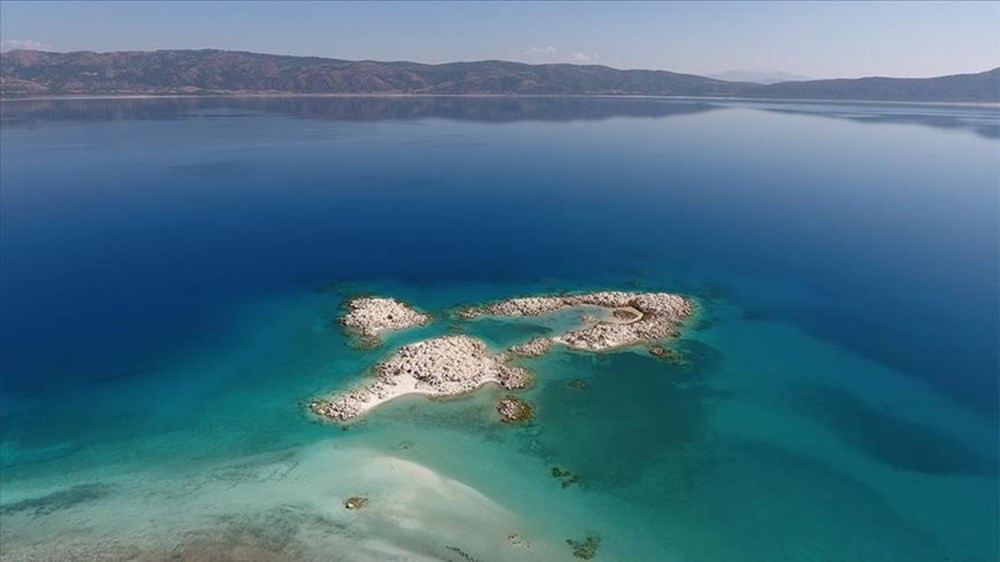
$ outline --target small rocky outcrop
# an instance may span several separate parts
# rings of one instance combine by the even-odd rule
[[[507,537],[507,541],[510,546],[518,548],[530,549],[530,542],[518,533],[510,533]]]
[[[548,338],[540,337],[536,337],[527,342],[510,347],[508,351],[516,355],[523,357],[532,358],[539,357],[546,354],[551,349],[552,341]]]
[[[425,324],[430,321],[430,317],[393,298],[383,297],[357,297],[348,301],[345,306],[348,311],[341,319],[341,324],[364,338],[376,338],[385,332],[405,329]]]
[[[496,409],[502,421],[506,423],[516,423],[530,421],[534,415],[533,407],[528,403],[516,397],[508,396],[498,402]]]
[[[648,352],[655,357],[666,360],[674,360],[676,356],[673,350],[662,345],[651,345]]]
[[[347,499],[344,503],[345,508],[349,510],[358,510],[363,508],[367,506],[369,502],[367,498],[359,496],[355,496]]]

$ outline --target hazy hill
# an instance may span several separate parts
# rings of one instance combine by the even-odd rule
[[[770,84],[788,81],[794,81],[813,80],[809,77],[780,71],[763,72],[759,71],[733,70],[729,70],[723,72],[705,75],[711,78],[728,81],[746,82],[760,84]]]
[[[405,62],[352,61],[314,57],[301,57],[214,50],[180,50],[96,53],[87,51],[66,53],[20,50],[0,54],[0,93],[5,97],[52,95],[283,93],[298,94],[466,94],[732,96],[927,101],[1000,101],[997,86],[997,70],[982,74],[926,79],[898,79],[876,78],[781,83],[767,86],[664,71],[615,69],[596,65],[547,64],[536,65],[499,61],[462,62],[433,65]]]
[[[932,78],[910,79],[875,77],[852,79],[843,79],[785,82],[753,88],[747,92],[754,97],[769,97],[799,99],[849,99],[927,101],[933,102],[962,101],[973,102],[1000,101],[1000,67],[983,73],[955,75]]]
[[[565,64],[532,65],[499,61],[470,62],[429,65],[407,62],[351,61],[310,57],[298,57],[212,50],[96,53],[90,52],[56,53],[33,51],[13,51],[3,54],[0,60],[0,87],[5,95],[30,94],[200,93],[234,92],[339,93],[499,94],[613,94],[714,95],[733,93],[733,83],[696,76],[662,71],[631,70],[623,71],[601,66],[581,66]]]

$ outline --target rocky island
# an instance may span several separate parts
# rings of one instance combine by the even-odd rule
[[[315,400],[310,405],[310,409],[321,417],[337,421],[346,421],[357,417],[377,406],[400,396],[418,394],[436,398],[452,397],[472,391],[488,383],[495,383],[508,390],[527,388],[531,381],[531,374],[526,368],[506,364],[509,357],[505,354],[491,352],[483,341],[464,335],[457,335],[430,339],[403,346],[390,358],[377,364],[374,370],[376,381],[362,386],[332,399]]]
[[[547,353],[551,347],[552,343],[552,339],[541,337],[536,337],[524,343],[515,345],[509,348],[508,351],[513,354],[518,356],[531,358],[541,356]]]
[[[676,335],[677,329],[694,311],[693,303],[683,296],[666,293],[653,293],[610,291],[602,291],[576,295],[521,297],[509,299],[481,307],[465,308],[458,313],[461,318],[471,319],[483,316],[505,316],[509,317],[538,316],[569,308],[582,307],[597,307],[604,310],[603,318],[591,315],[584,321],[585,326],[550,338],[551,342],[563,344],[573,349],[589,351],[603,351],[657,341]],[[511,352],[529,357],[539,356],[547,351],[547,344],[537,339],[512,347]]]
[[[400,330],[426,324],[430,321],[430,316],[419,312],[408,305],[393,298],[383,297],[357,297],[348,301],[345,306],[348,311],[341,319],[341,324],[349,330],[377,344],[379,336],[386,332]]]
[[[532,406],[526,402],[514,396],[508,396],[497,403],[497,411],[503,423],[515,423],[529,421],[533,418],[534,412]]]

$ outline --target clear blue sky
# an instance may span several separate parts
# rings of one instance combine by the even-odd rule
[[[502,59],[529,62],[590,62],[622,68],[652,68],[704,74],[727,70],[782,71],[816,77],[852,77],[868,75],[926,76],[979,71],[1000,66],[1000,2],[662,2],[607,3],[601,2],[281,2],[87,2],[29,2],[0,0],[0,39],[3,49],[32,46],[55,50],[140,50],[186,48],[214,48],[353,59],[406,60],[435,63],[462,60]]]

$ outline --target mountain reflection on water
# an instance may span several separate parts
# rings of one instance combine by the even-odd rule
[[[205,112],[222,111],[231,116],[234,110],[271,113],[304,118],[355,122],[436,118],[481,122],[550,121],[598,120],[620,117],[648,117],[659,118],[700,113],[732,107],[750,107],[779,113],[821,116],[863,123],[913,124],[971,132],[989,138],[1000,138],[1000,111],[993,107],[957,106],[952,107],[856,102],[774,102],[747,100],[639,97],[451,96],[293,96],[193,97],[5,100],[0,106],[4,126],[33,126],[36,122],[66,120],[83,121],[187,119],[205,117]]]
[[[760,108],[773,112],[787,114],[799,114],[849,120],[858,123],[881,124],[886,123],[923,125],[938,128],[970,131],[984,137],[993,139],[1000,138],[1000,112],[997,108],[977,106],[956,106],[950,107],[911,105],[861,104],[824,104],[805,103],[771,107],[762,104]]]
[[[67,120],[91,120],[180,119],[196,117],[205,111],[224,110],[229,115],[235,108],[257,112],[261,111],[304,118],[349,121],[403,120],[433,118],[483,122],[598,120],[616,117],[664,117],[705,112],[719,107],[704,101],[680,101],[651,98],[572,97],[403,97],[344,97],[191,97],[118,99],[12,100],[2,104],[4,125],[30,125],[36,121]]]

